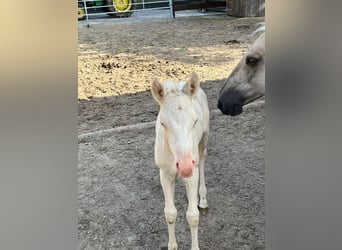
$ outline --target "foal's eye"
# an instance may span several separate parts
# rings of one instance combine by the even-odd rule
[[[197,124],[198,120],[197,118],[194,123],[194,126]]]
[[[161,126],[164,126],[162,127],[166,128],[166,125],[162,122],[160,122]]]
[[[260,59],[251,56],[247,56],[246,59],[246,64],[252,67],[254,67],[257,63],[259,60]]]

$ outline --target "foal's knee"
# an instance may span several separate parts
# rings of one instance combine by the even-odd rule
[[[177,215],[177,211],[174,207],[174,209],[166,208],[165,206],[164,211],[165,217],[167,222],[170,224],[174,224],[176,221]]]
[[[186,215],[188,223],[191,227],[197,227],[199,223],[199,211],[197,208],[195,211],[191,212],[187,211]]]
[[[199,193],[201,197],[201,198],[206,196],[207,194],[207,190],[205,185],[200,185],[199,189]]]

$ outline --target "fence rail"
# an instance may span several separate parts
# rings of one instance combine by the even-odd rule
[[[88,20],[92,16],[105,15],[109,15],[115,17],[129,17],[135,12],[139,11],[154,10],[169,9],[171,18],[173,13],[172,8],[172,0],[78,0],[78,20]]]

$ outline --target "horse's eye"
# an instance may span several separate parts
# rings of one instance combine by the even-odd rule
[[[161,125],[165,128],[166,128],[166,125],[162,122],[160,122]]]
[[[252,67],[254,67],[257,63],[259,59],[254,57],[248,56],[246,58],[246,64]]]

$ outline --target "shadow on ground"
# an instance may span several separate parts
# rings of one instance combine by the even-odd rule
[[[78,130],[79,134],[128,125],[146,122],[154,121],[158,114],[159,106],[154,100],[150,91],[151,90],[130,94],[126,94],[101,98],[95,98],[87,100],[78,100]],[[216,101],[220,88],[225,80],[225,78],[213,81],[208,81],[200,84],[207,96],[210,110],[216,110],[217,101]]]

